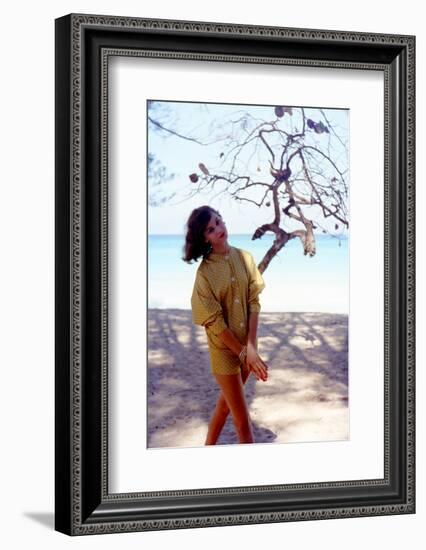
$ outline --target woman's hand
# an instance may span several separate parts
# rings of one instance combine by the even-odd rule
[[[257,380],[261,380],[266,381],[268,377],[268,366],[261,358],[258,354],[255,346],[251,342],[247,342],[247,353],[246,362],[250,369],[254,374]]]

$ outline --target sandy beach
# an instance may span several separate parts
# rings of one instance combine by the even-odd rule
[[[259,353],[269,366],[269,380],[262,383],[250,375],[245,388],[256,443],[286,443],[346,440],[349,436],[348,395],[348,316],[343,314],[261,312],[258,335]],[[220,391],[211,373],[205,330],[192,324],[190,310],[174,309],[148,309],[148,448],[203,446],[209,420]],[[217,444],[224,445],[238,443],[230,415]]]

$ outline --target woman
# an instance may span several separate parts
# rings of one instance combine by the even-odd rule
[[[243,387],[251,371],[258,380],[267,381],[268,368],[257,352],[256,338],[260,307],[259,296],[265,285],[252,257],[249,253],[229,245],[226,227],[219,213],[208,205],[193,210],[188,220],[185,246],[183,260],[189,263],[202,257],[202,261],[197,271],[191,302],[193,322],[205,327],[208,340],[212,374],[222,390],[210,423],[205,445],[215,445],[230,410],[237,433],[239,443],[254,443],[253,433]]]

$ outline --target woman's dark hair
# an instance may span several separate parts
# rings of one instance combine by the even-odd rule
[[[188,219],[186,226],[186,231],[183,260],[189,263],[196,261],[201,257],[204,259],[208,256],[212,249],[211,245],[205,242],[204,234],[207,226],[213,214],[220,216],[219,212],[209,206],[204,205],[192,211]]]

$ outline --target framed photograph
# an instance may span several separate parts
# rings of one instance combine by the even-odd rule
[[[56,20],[56,207],[55,528],[65,534],[77,535],[415,513],[415,311],[415,37],[409,36],[72,14]]]

